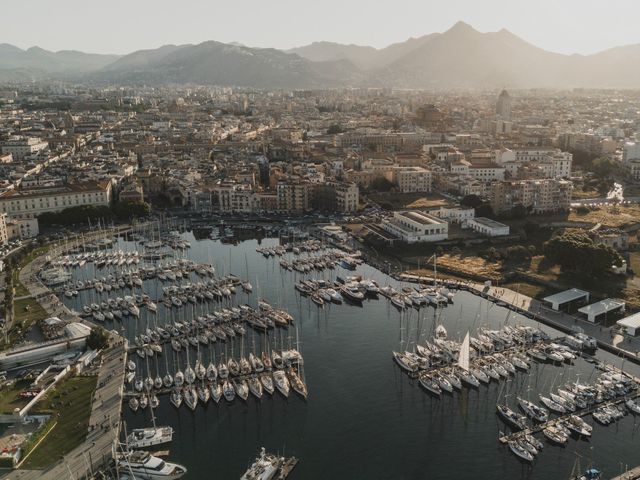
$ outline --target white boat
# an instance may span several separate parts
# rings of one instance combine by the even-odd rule
[[[514,440],[509,442],[509,447],[512,452],[517,456],[522,459],[529,462],[533,461],[534,457],[521,443]]]
[[[255,461],[243,475],[240,480],[271,480],[275,478],[279,471],[281,466],[284,462],[284,458],[269,454],[266,453],[264,448],[262,448],[260,454]]]
[[[127,443],[128,447],[134,449],[143,448],[151,446],[171,442],[174,428],[167,426],[165,427],[154,427],[135,429],[130,432],[127,438]]]
[[[119,457],[117,461],[118,471],[123,473],[132,475],[136,480],[173,480],[182,478],[187,473],[187,469],[183,466],[173,463],[167,462],[144,451],[132,451],[124,454]]]
[[[628,399],[625,403],[626,406],[632,413],[640,415],[640,405],[639,403],[632,400],[633,399]]]
[[[275,382],[276,386],[278,390],[283,396],[288,397],[290,390],[290,386],[289,381],[284,371],[280,370],[275,370],[273,373],[273,378]]]

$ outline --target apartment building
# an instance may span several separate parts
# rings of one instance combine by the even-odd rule
[[[16,137],[5,142],[2,146],[2,154],[12,154],[13,160],[17,161],[38,152],[48,148],[48,143],[37,137]]]
[[[431,215],[417,211],[398,211],[394,213],[393,217],[384,219],[380,224],[381,228],[399,239],[408,243],[425,242],[434,242],[448,239],[448,222]]]
[[[276,189],[278,207],[278,211],[293,213],[303,213],[311,210],[315,186],[313,183],[302,180],[283,180],[278,182]]]
[[[509,213],[514,206],[523,205],[533,214],[558,212],[570,210],[572,183],[566,180],[548,179],[529,179],[525,180],[494,182],[490,189],[490,201],[495,214]]]
[[[640,179],[640,143],[631,142],[627,142],[623,145],[622,156],[623,164],[629,175],[635,180]]]
[[[250,213],[255,211],[256,201],[254,193],[251,185],[232,182],[223,182],[215,187],[214,192],[217,195],[219,211],[225,213]]]
[[[5,245],[9,242],[9,237],[7,227],[7,218],[8,218],[6,213],[1,213],[0,216],[0,245]]]
[[[57,185],[51,186],[42,186],[30,188],[21,188],[10,190],[0,194],[0,211],[16,218],[34,218],[43,213],[50,212],[57,212],[75,206],[109,206],[112,198],[112,181],[95,182],[89,181],[82,183]]]
[[[385,176],[388,180],[396,185],[399,191],[403,193],[424,192],[430,192],[432,189],[432,172],[422,167],[394,167],[386,172]]]

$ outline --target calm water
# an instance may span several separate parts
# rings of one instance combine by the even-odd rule
[[[392,360],[390,353],[408,340],[411,344],[433,332],[437,314],[453,338],[461,339],[468,328],[486,325],[496,329],[505,322],[532,322],[465,292],[457,293],[454,304],[436,313],[432,308],[400,314],[383,299],[367,301],[363,306],[332,305],[320,311],[308,299],[299,297],[292,286],[297,274],[280,270],[277,259],[266,259],[255,251],[258,241],[246,241],[234,247],[209,240],[198,241],[189,233],[184,234],[193,247],[183,255],[200,262],[213,262],[218,272],[232,272],[250,279],[254,286],[254,295],[238,294],[235,301],[255,305],[258,294],[294,314],[305,365],[305,373],[310,395],[306,403],[292,392],[290,398],[265,396],[259,403],[252,396],[247,403],[237,399],[231,404],[199,406],[194,413],[183,406],[178,412],[164,396],[157,414],[160,423],[175,427],[174,440],[170,447],[172,459],[188,467],[190,479],[238,479],[261,446],[301,458],[292,479],[520,479],[545,479],[568,478],[577,452],[605,471],[607,478],[620,472],[620,464],[640,464],[640,419],[629,415],[607,428],[595,423],[591,441],[572,441],[564,448],[547,445],[533,465],[524,465],[496,440],[504,425],[496,418],[495,405],[499,395],[504,395],[505,385],[494,382],[478,389],[435,398],[421,390],[417,382],[402,374]],[[565,381],[587,381],[596,375],[591,364],[579,359],[574,366],[537,365],[531,375],[519,374],[505,386],[515,407],[515,394],[534,397]],[[266,339],[252,333],[245,338],[244,351],[270,343],[295,342],[295,328]],[[150,373],[164,375],[167,363],[173,372],[175,356],[167,345],[164,356],[149,362]],[[138,322],[128,319],[113,326],[124,331],[130,338],[147,327],[146,309]],[[130,428],[150,424],[148,411],[134,414],[125,406],[125,419]],[[357,271],[382,283],[393,283],[383,273],[364,265]],[[206,366],[213,353],[219,359],[225,347],[218,342],[215,353],[203,348],[200,353]],[[76,306],[97,297],[84,291],[79,299],[69,302]],[[338,267],[334,272],[314,273],[315,278],[349,274]],[[158,283],[147,281],[144,289],[157,298]],[[158,324],[172,319],[159,304]],[[93,277],[93,266],[75,274],[80,278]],[[179,318],[201,313],[188,307],[178,313]],[[619,365],[621,361],[601,351],[600,358]],[[120,241],[119,248],[134,249],[136,244]],[[277,240],[263,240],[262,245],[274,245]],[[183,370],[187,359],[183,354],[179,360]],[[144,372],[147,367],[142,361],[137,367]],[[233,346],[236,357],[241,345]],[[190,362],[195,360],[191,349]]]

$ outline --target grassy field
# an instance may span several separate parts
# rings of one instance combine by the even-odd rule
[[[57,422],[45,440],[32,451],[27,459],[21,467],[25,469],[43,469],[59,460],[63,456],[82,443],[86,437],[91,410],[91,397],[97,382],[97,377],[72,377],[62,382],[54,391],[50,392],[42,402],[35,406],[35,410],[41,413],[49,413],[53,415],[50,421]]]
[[[26,381],[18,381],[14,385],[4,386],[0,389],[0,413],[6,414],[10,414],[17,408],[23,408],[28,403],[30,399],[20,397],[19,393],[30,386],[30,382]]]
[[[377,193],[369,195],[372,200],[381,205],[395,209],[418,209],[435,208],[447,205],[451,203],[446,198],[436,194],[412,193],[403,193],[390,192],[386,193]]]
[[[640,205],[630,205],[628,206],[620,206],[616,207],[612,206],[603,207],[592,210],[586,213],[580,213],[573,211],[568,215],[568,220],[573,221],[599,223],[612,227],[618,227],[629,224],[640,222]]]
[[[16,324],[23,324],[22,328],[24,329],[36,322],[45,318],[48,316],[46,312],[34,298],[28,298],[14,301],[14,311]]]

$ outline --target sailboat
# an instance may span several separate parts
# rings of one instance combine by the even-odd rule
[[[477,388],[480,384],[479,380],[469,371],[470,365],[470,339],[469,332],[467,332],[461,345],[458,358],[458,369],[456,373],[462,382],[469,386]]]

